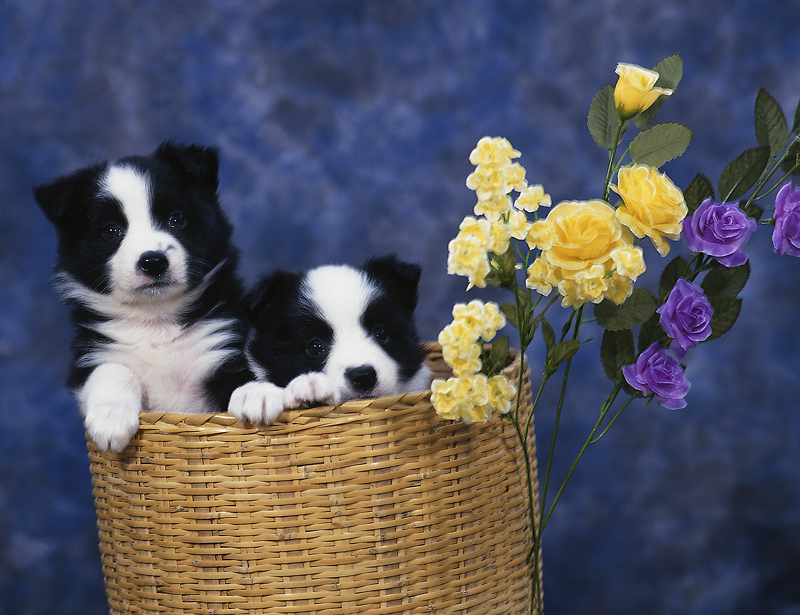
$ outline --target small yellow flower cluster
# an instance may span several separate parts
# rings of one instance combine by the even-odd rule
[[[486,286],[486,278],[491,270],[490,254],[502,255],[508,250],[511,238],[519,240],[535,241],[529,237],[531,227],[525,212],[535,213],[540,206],[550,207],[551,200],[540,185],[528,186],[525,176],[526,172],[522,166],[512,160],[520,155],[505,138],[483,137],[470,155],[470,160],[477,168],[467,179],[467,186],[476,192],[478,201],[474,209],[475,217],[467,217],[461,222],[458,235],[448,244],[448,273],[468,277],[468,288]],[[513,201],[510,195],[513,190],[520,195]]]
[[[433,405],[439,415],[450,420],[462,420],[470,423],[487,421],[494,407],[507,414],[516,393],[516,388],[502,375],[487,376],[480,372],[482,366],[481,355],[484,343],[493,339],[499,329],[505,326],[506,321],[496,304],[475,300],[467,304],[456,304],[453,309],[453,322],[443,329],[438,339],[442,347],[443,360],[453,369],[454,377],[445,380],[435,379],[431,386]]]

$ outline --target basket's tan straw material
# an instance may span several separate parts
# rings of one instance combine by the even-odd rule
[[[430,407],[430,391],[286,412],[273,427],[243,425],[228,415],[176,415],[142,413],[140,433],[121,455],[101,453],[91,442],[88,446],[98,521],[102,563],[111,614],[353,614],[434,613],[519,614],[527,612],[529,597],[527,509],[523,468],[512,424],[495,413],[486,424],[468,425],[441,420]],[[447,376],[438,346],[432,346],[430,364],[436,376]],[[530,408],[530,385],[526,374],[523,399]],[[518,361],[506,370],[516,383]]]

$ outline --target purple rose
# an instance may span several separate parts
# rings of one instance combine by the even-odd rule
[[[654,343],[639,356],[635,364],[621,367],[626,381],[633,387],[647,396],[655,395],[656,399],[660,405],[670,409],[678,409],[686,407],[685,395],[689,392],[690,384],[686,378],[682,367],[676,358],[666,350],[660,348],[658,343]]]
[[[708,198],[702,202],[693,215],[684,219],[683,224],[684,237],[690,249],[695,252],[701,252],[712,256],[725,267],[732,267],[743,265],[748,259],[742,249],[756,228],[756,221],[745,214],[735,202],[718,204]]]
[[[775,202],[775,225],[772,236],[774,251],[779,254],[788,254],[792,256],[800,256],[800,189],[792,190],[791,183],[786,183],[777,194]]]
[[[675,351],[679,359],[683,358],[689,348],[693,347],[711,335],[711,322],[713,314],[713,309],[710,304],[702,289],[681,278],[677,282],[663,305],[656,310],[660,315],[660,323],[663,330],[673,341],[671,348]]]

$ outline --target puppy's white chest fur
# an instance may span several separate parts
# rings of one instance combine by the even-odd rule
[[[126,366],[142,384],[142,409],[162,412],[201,413],[208,411],[204,382],[220,363],[228,358],[232,351],[221,348],[227,340],[226,328],[233,323],[222,319],[204,321],[183,329],[173,322],[155,321],[138,321],[132,320],[117,320],[97,325],[97,331],[113,341],[89,354],[84,359],[84,366],[97,366],[105,364],[114,364]]]

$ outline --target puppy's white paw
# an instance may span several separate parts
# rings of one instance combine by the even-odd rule
[[[284,390],[273,383],[253,381],[239,387],[234,391],[229,400],[228,410],[238,421],[269,425],[273,423],[284,410]]]
[[[284,401],[286,408],[296,408],[315,403],[334,405],[338,404],[341,400],[340,392],[331,380],[323,372],[311,372],[295,377],[285,388]]]
[[[104,364],[95,368],[78,394],[81,410],[84,416],[84,424],[90,438],[101,451],[117,453],[124,449],[139,429],[139,414],[142,409],[142,389],[141,384],[134,374],[126,367],[116,364]]]

